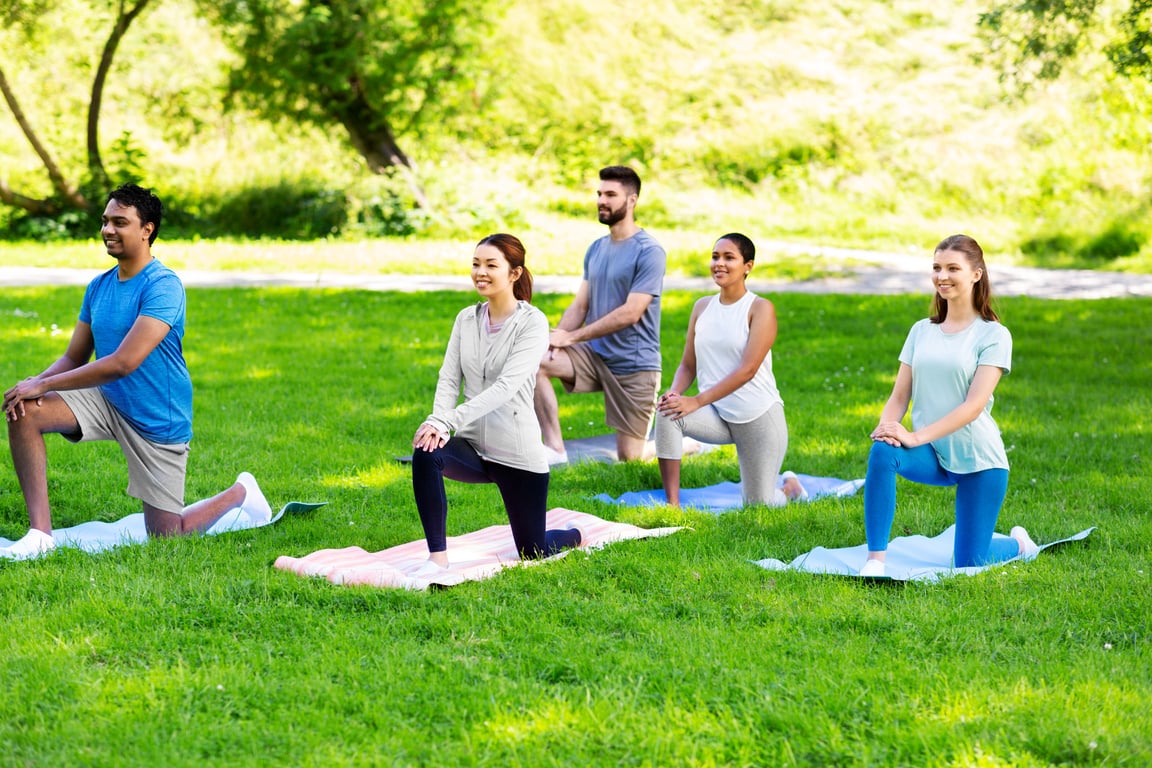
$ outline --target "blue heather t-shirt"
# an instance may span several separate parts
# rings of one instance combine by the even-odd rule
[[[119,281],[116,267],[100,275],[88,284],[78,319],[91,325],[97,359],[110,355],[119,347],[139,316],[146,316],[160,320],[169,326],[169,332],[133,373],[119,380],[99,387],[110,403],[145,439],[161,444],[176,444],[190,441],[192,436],[192,383],[182,352],[186,305],[184,288],[178,276],[157,260],[153,260],[138,274],[126,281]]]
[[[660,298],[666,265],[666,252],[647,231],[641,230],[630,238],[615,243],[608,235],[599,239],[590,246],[585,256],[583,276],[589,283],[589,307],[585,322],[590,324],[624,304],[629,293],[648,293],[654,297],[638,322],[609,335],[592,340],[590,344],[612,372],[618,375],[626,375],[643,371],[661,371],[661,362],[659,329],[660,323]]]
[[[933,423],[951,412],[965,400],[978,367],[982,365],[1000,367],[1006,375],[1011,370],[1012,340],[1010,332],[1001,323],[978,319],[958,333],[944,333],[939,325],[925,319],[916,323],[909,333],[899,359],[912,368],[912,422],[914,430]],[[950,434],[932,442],[942,468],[962,475],[993,468],[1009,469],[1008,461],[999,429],[991,415],[994,398],[990,396],[980,414],[973,422]]]

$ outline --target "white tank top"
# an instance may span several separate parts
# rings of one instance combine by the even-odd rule
[[[694,343],[697,366],[698,391],[703,391],[712,387],[735,369],[743,356],[750,334],[749,321],[750,309],[757,296],[749,290],[739,301],[729,305],[722,304],[718,295],[710,301],[697,320]],[[759,417],[775,404],[782,403],[772,371],[772,355],[770,349],[753,378],[735,391],[713,403],[724,420],[733,423],[747,423]]]

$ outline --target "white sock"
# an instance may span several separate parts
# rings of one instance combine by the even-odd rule
[[[241,472],[236,481],[244,486],[247,495],[240,508],[258,525],[267,524],[271,518],[271,508],[253,475],[248,472]]]
[[[885,576],[886,567],[884,561],[869,558],[859,572],[859,576],[874,577],[880,577]]]
[[[8,547],[0,550],[0,556],[16,559],[28,559],[38,557],[54,549],[56,544],[52,536],[37,529],[30,529],[26,535]]]

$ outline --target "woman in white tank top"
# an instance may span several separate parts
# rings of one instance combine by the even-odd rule
[[[711,274],[721,293],[698,300],[690,317],[684,353],[667,393],[659,398],[656,425],[656,451],[668,504],[679,506],[682,439],[685,435],[711,444],[736,444],[744,503],[779,506],[806,494],[793,473],[788,472],[782,491],[776,484],[787,446],[787,430],[783,408],[772,370],[771,349],[777,335],[777,321],[773,303],[748,291],[745,283],[754,263],[755,247],[751,240],[740,233],[729,233],[716,241],[711,257]],[[697,380],[699,393],[691,397],[683,394]]]

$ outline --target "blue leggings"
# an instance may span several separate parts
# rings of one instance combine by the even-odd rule
[[[992,536],[1006,493],[1009,473],[1007,469],[991,469],[965,474],[954,473],[943,469],[933,448],[928,444],[912,448],[897,447],[876,440],[871,447],[864,491],[865,525],[868,551],[886,551],[895,513],[897,475],[914,482],[938,486],[956,486],[955,512],[956,522],[954,553],[954,567],[980,566],[1009,560],[1019,554],[1019,545],[1012,539],[992,541]]]
[[[431,452],[419,449],[413,451],[412,476],[415,499],[430,552],[446,551],[447,500],[443,481],[445,477],[465,483],[496,483],[504,502],[516,546],[521,558],[534,558],[550,555],[565,548],[578,546],[582,537],[578,530],[546,530],[546,513],[549,473],[535,473],[484,460],[465,439],[452,437],[444,446]]]

